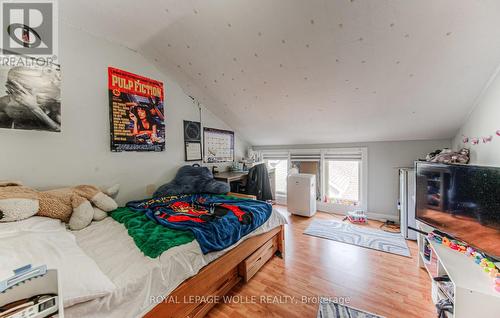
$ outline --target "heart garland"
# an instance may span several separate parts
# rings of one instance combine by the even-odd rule
[[[493,141],[493,135],[484,136],[480,138],[478,137],[470,137],[463,135],[462,136],[462,142],[465,144],[469,143],[472,145],[477,145],[482,142],[484,145]],[[500,137],[500,129],[496,131],[496,135]]]

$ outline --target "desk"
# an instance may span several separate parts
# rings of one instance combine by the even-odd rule
[[[214,179],[225,182],[230,183],[236,181],[241,181],[246,179],[248,174],[248,171],[240,171],[242,172],[236,171],[231,171],[227,172],[222,172],[214,174]]]
[[[226,172],[222,172],[214,174],[214,179],[225,182],[229,184],[232,182],[236,181],[240,181],[244,184],[245,184],[247,179],[248,173],[248,171],[230,171]],[[268,170],[269,176],[272,195],[273,199],[275,199],[275,189],[276,185],[275,174],[275,169],[273,168]]]

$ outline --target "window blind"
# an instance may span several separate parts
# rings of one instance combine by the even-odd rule
[[[261,151],[262,159],[265,160],[288,160],[289,154],[289,152],[287,151]]]
[[[357,160],[359,161],[363,159],[363,153],[362,149],[358,148],[347,149],[341,148],[343,149],[313,149],[299,150],[295,149],[287,150],[261,150],[260,153],[263,160],[287,160],[289,157],[291,161],[320,161],[323,152],[323,158],[326,160]]]
[[[324,155],[325,160],[337,160],[356,161],[361,161],[363,156],[362,150],[358,149],[350,149],[348,150],[327,150]]]
[[[290,160],[293,161],[319,161],[321,158],[321,153],[319,152],[312,151],[310,152],[292,152],[290,155]]]

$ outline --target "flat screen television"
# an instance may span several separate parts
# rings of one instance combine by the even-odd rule
[[[469,165],[453,165],[417,162],[416,167],[416,219],[421,221],[459,240],[463,241],[496,259],[500,259],[500,168]]]

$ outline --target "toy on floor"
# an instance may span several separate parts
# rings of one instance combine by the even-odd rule
[[[358,210],[354,211],[348,212],[348,215],[343,219],[345,220],[347,219],[348,220],[352,223],[361,224],[367,223],[367,217],[364,211],[360,210]]]
[[[69,228],[73,230],[79,230],[84,228],[90,224],[93,220],[101,220],[107,217],[107,213],[115,210],[118,206],[112,197],[118,192],[118,186],[114,186],[105,193],[96,187],[89,185],[82,185],[45,191],[38,191],[23,185],[17,182],[0,182],[0,222],[7,222],[16,221],[28,218],[34,215],[43,216],[58,219],[69,224]]]

